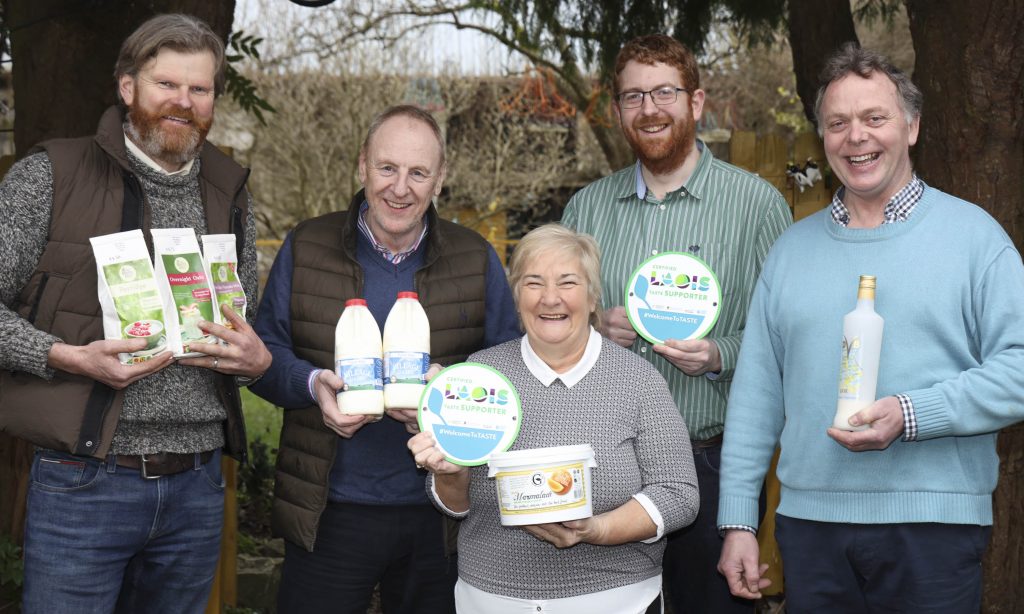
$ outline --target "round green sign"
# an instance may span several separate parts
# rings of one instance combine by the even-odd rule
[[[452,365],[444,369],[428,382],[420,399],[417,417],[420,430],[431,433],[448,461],[461,466],[475,466],[485,464],[492,453],[506,451],[518,436],[522,415],[522,405],[518,393],[507,378],[492,367],[480,363],[466,362]]]
[[[645,260],[631,275],[626,287],[624,303],[629,321],[638,334],[650,343],[661,344],[670,339],[678,340],[697,339],[704,337],[716,323],[721,307],[721,287],[717,277],[706,262],[691,254],[680,252],[665,252]]]

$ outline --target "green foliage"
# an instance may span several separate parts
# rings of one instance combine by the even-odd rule
[[[270,448],[261,441],[257,440],[250,443],[251,454],[248,463],[240,466],[238,477],[239,482],[238,486],[239,522],[240,533],[245,533],[255,537],[270,537],[270,517],[273,500],[274,476],[274,463],[270,458],[276,455],[277,450]]]
[[[795,133],[811,131],[814,127],[804,114],[799,97],[796,92],[781,86],[777,88],[778,99],[770,111],[777,124],[790,129]]]
[[[270,536],[270,516],[273,499],[274,471],[282,419],[282,410],[261,399],[245,389],[242,393],[243,408],[249,440],[249,462],[240,466],[238,475],[239,533],[239,547],[243,552],[246,545],[243,540],[243,534],[252,542],[252,538],[266,538]],[[252,549],[258,548],[254,541]]]
[[[259,541],[245,532],[239,532],[237,535],[237,550],[238,554],[254,556],[260,555],[261,545]]]
[[[11,587],[20,588],[23,583],[24,570],[20,547],[13,542],[7,534],[0,535],[0,587]]]
[[[247,58],[259,60],[259,46],[263,38],[247,35],[242,31],[235,31],[229,37],[228,42],[230,51],[226,58],[228,62],[225,70],[226,84],[226,90],[243,110],[253,114],[262,125],[266,125],[263,110],[272,113],[277,112],[270,103],[258,95],[255,84],[250,79],[239,72],[235,65]]]
[[[903,0],[859,0],[852,12],[854,18],[859,22],[871,24],[879,20],[891,26],[895,18],[903,8]]]
[[[279,408],[250,392],[247,388],[242,388],[241,396],[247,431],[250,443],[260,441],[270,448],[276,448],[278,442],[283,419],[283,410]],[[271,461],[277,461],[275,456]]]
[[[687,45],[698,55],[702,52],[714,24],[724,21],[736,26],[750,44],[761,44],[770,41],[785,19],[785,0],[509,0],[499,3],[492,0],[479,0],[474,3],[478,8],[495,13],[500,17],[502,34],[519,46],[549,58],[557,64],[564,64],[567,59],[575,60],[578,48],[584,65],[595,67],[604,80],[613,72],[615,56],[626,41],[641,35],[658,32],[669,34]]]
[[[24,570],[22,556],[22,549],[15,544],[7,534],[0,534],[0,611],[18,612],[18,605],[21,600],[21,593],[24,577]]]

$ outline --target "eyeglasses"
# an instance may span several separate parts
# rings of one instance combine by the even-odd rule
[[[645,91],[632,91],[620,93],[618,96],[620,107],[627,109],[636,108],[642,106],[645,94],[650,96],[654,104],[659,106],[672,104],[677,100],[678,92],[685,92],[689,93],[689,89],[676,87],[662,87],[653,90]]]

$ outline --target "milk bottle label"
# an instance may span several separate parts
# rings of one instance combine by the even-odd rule
[[[385,353],[384,361],[384,377],[387,384],[426,384],[425,374],[429,368],[429,353],[410,351],[393,351]]]
[[[688,253],[676,252],[664,252],[645,261],[633,272],[627,284],[624,303],[629,321],[638,334],[650,343],[659,344],[668,339],[684,340],[703,338],[716,323],[722,304],[721,286],[716,275],[704,261]]]
[[[360,358],[345,358],[336,360],[336,372],[343,381],[345,385],[344,391],[359,391],[363,390],[372,391],[383,391],[383,367],[381,358],[358,357]]]

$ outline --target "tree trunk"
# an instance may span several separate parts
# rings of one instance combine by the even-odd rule
[[[15,145],[18,156],[23,156],[32,145],[49,138],[93,135],[101,113],[116,100],[113,68],[121,43],[141,22],[159,13],[181,12],[195,15],[207,21],[216,32],[226,39],[232,24],[235,0],[155,0],[128,2],[109,0],[86,2],[79,0],[4,0],[5,20],[10,32],[16,119],[15,124]]]
[[[585,117],[612,172],[634,163],[636,159],[616,122],[606,124],[601,116],[603,107],[598,106]],[[579,113],[586,114],[590,106],[591,96],[595,94],[598,86],[580,72],[576,64],[567,62],[559,72],[558,88],[561,94],[573,103]]]
[[[982,206],[1000,222],[1019,250],[1024,248],[1024,27],[1024,4],[1019,0],[978,0],[971,2],[944,0],[906,0],[916,58],[914,79],[924,94],[924,106],[915,162],[916,171],[927,183]],[[1024,612],[1024,524],[1020,515],[1024,505],[1024,424],[1000,432],[999,447],[1001,462],[999,485],[994,497],[994,527],[984,566],[985,584],[983,612],[996,613]]]
[[[617,124],[606,125],[598,121],[590,120],[589,125],[609,164],[611,171],[615,171],[630,165],[634,163],[636,159],[634,154],[627,144]]]
[[[789,39],[797,85],[797,92],[800,97],[806,117],[814,124],[814,104],[819,84],[819,75],[828,57],[844,43],[850,41],[859,42],[855,29],[849,0],[788,0],[788,17]]]

